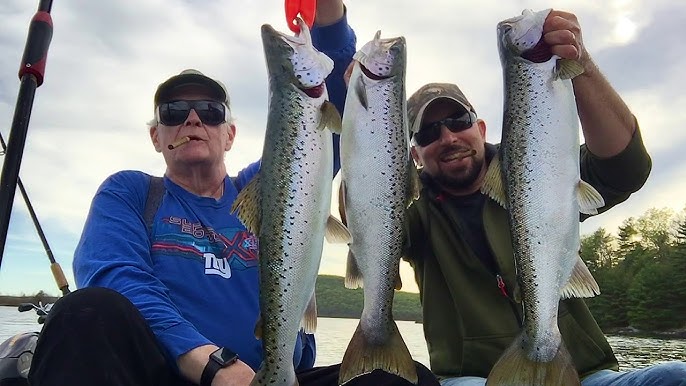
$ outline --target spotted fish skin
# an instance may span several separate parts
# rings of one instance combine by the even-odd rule
[[[599,293],[597,285],[578,255],[580,245],[579,226],[579,212],[592,213],[603,204],[601,195],[580,179],[578,114],[570,78],[582,72],[580,64],[532,51],[541,47],[543,24],[550,10],[535,12],[525,10],[522,15],[498,23],[498,39],[504,79],[504,111],[500,157],[489,165],[485,186],[486,191],[501,181],[505,194],[499,198],[508,212],[517,277],[517,288],[522,300],[524,319],[521,333],[503,354],[488,376],[487,385],[580,385],[578,375],[560,334],[557,321],[560,297],[587,297]],[[501,195],[490,191],[493,197]]]
[[[340,369],[339,383],[344,383],[357,376],[378,369],[404,377],[413,383],[417,382],[415,365],[393,319],[392,310],[394,292],[399,282],[399,263],[404,251],[406,235],[406,208],[415,196],[412,178],[418,176],[411,162],[406,117],[405,78],[406,56],[406,43],[403,37],[382,39],[379,32],[374,39],[363,46],[354,56],[355,61],[348,87],[341,139],[341,155],[343,216],[352,235],[345,285],[350,288],[364,287],[364,305],[359,324],[345,352]]]
[[[297,385],[293,357],[298,332],[301,327],[311,334],[316,326],[316,312],[313,301],[316,278],[318,273],[327,223],[330,213],[333,161],[332,133],[324,127],[340,125],[340,117],[330,106],[324,81],[333,68],[333,61],[313,48],[308,26],[300,21],[300,34],[294,37],[286,35],[267,25],[262,26],[262,37],[269,78],[269,103],[266,133],[259,174],[241,192],[234,205],[239,217],[259,239],[260,301],[261,318],[256,327],[256,336],[262,339],[264,360],[251,385]]]

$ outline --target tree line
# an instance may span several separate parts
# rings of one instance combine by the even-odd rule
[[[641,330],[654,332],[686,329],[686,209],[678,213],[670,209],[658,209],[652,208],[639,217],[626,219],[618,228],[616,234],[612,234],[603,228],[598,228],[593,234],[582,236],[580,253],[600,287],[601,295],[585,300],[601,328],[605,331],[629,326]]]

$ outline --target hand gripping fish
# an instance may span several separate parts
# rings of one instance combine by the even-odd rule
[[[498,23],[498,42],[504,77],[504,110],[500,158],[492,160],[482,190],[508,209],[518,286],[516,293],[521,295],[524,316],[522,332],[502,355],[489,374],[487,385],[579,385],[578,374],[561,337],[557,322],[559,299],[569,297],[589,297],[599,293],[598,286],[580,257],[579,213],[595,214],[604,204],[603,199],[595,189],[580,179],[578,116],[571,79],[584,71],[579,63],[554,56],[542,41],[543,24],[550,10],[535,12],[526,10],[519,16]]]
[[[357,376],[379,369],[402,377],[413,383],[417,382],[416,367],[392,316],[394,290],[400,288],[399,265],[406,243],[406,208],[418,194],[418,176],[409,152],[409,134],[406,121],[405,75],[406,63],[406,46],[404,37],[381,39],[378,31],[373,40],[364,45],[354,56],[355,61],[348,88],[341,138],[341,161],[342,179],[341,194],[343,205],[342,216],[352,235],[347,264],[346,285],[349,289],[364,285],[364,305],[359,324],[345,352],[340,369],[339,383],[342,384]]]
[[[259,237],[260,298],[261,319],[256,326],[256,336],[263,341],[264,360],[251,385],[297,385],[293,363],[293,357],[298,330],[302,327],[310,334],[316,329],[315,287],[325,235],[332,241],[348,242],[350,238],[346,228],[330,214],[333,161],[332,133],[326,127],[340,132],[341,118],[333,105],[329,102],[324,80],[333,68],[332,60],[313,48],[308,26],[299,19],[300,34],[294,37],[278,32],[268,25],[262,25],[262,37],[269,78],[269,104],[266,134],[259,173],[239,194],[233,208],[249,230]]]

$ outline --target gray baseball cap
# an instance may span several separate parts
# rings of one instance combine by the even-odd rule
[[[454,101],[462,106],[467,110],[476,114],[475,110],[457,85],[448,83],[430,83],[423,86],[410,96],[407,102],[408,125],[410,129],[410,136],[418,132],[422,121],[423,115],[426,109],[430,104],[438,99],[444,98]]]
[[[199,71],[194,69],[187,69],[176,75],[171,77],[159,85],[154,96],[154,103],[156,108],[162,102],[169,101],[169,98],[173,95],[173,91],[179,87],[190,85],[198,85],[207,88],[212,94],[211,96],[220,102],[222,102],[229,106],[230,100],[228,92],[223,83],[217,80],[208,77]]]

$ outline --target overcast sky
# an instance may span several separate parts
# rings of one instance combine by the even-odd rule
[[[267,81],[259,29],[264,22],[286,31],[282,1],[250,0],[121,0],[117,1],[59,0],[53,6],[54,33],[49,52],[44,85],[37,90],[20,174],[54,253],[74,289],[70,262],[94,192],[107,175],[123,169],[136,169],[161,176],[165,168],[161,157],[152,147],[145,124],[152,116],[152,95],[160,82],[185,68],[196,68],[225,82],[231,94],[233,111],[237,121],[237,142],[225,160],[231,175],[260,156],[266,119]],[[499,142],[502,107],[502,78],[495,37],[496,22],[519,14],[525,7],[537,10],[551,7],[575,12],[581,21],[585,44],[604,73],[639,119],[647,148],[653,157],[653,171],[644,188],[618,207],[582,224],[582,233],[589,233],[602,226],[613,233],[625,218],[640,216],[651,207],[681,210],[686,206],[686,129],[682,128],[686,119],[684,32],[686,21],[686,2],[669,0],[554,0],[550,1],[354,0],[347,1],[349,21],[358,35],[358,49],[380,29],[384,37],[405,35],[408,47],[407,93],[430,81],[457,82],[488,126],[487,140]],[[44,251],[18,192],[0,272],[0,294],[34,293],[40,289],[58,295]],[[0,21],[0,131],[7,142],[19,88],[17,73],[24,48],[30,19],[36,11],[39,1],[1,0]],[[326,245],[320,273],[344,275],[345,248]],[[403,264],[404,289],[417,291],[409,267]]]

